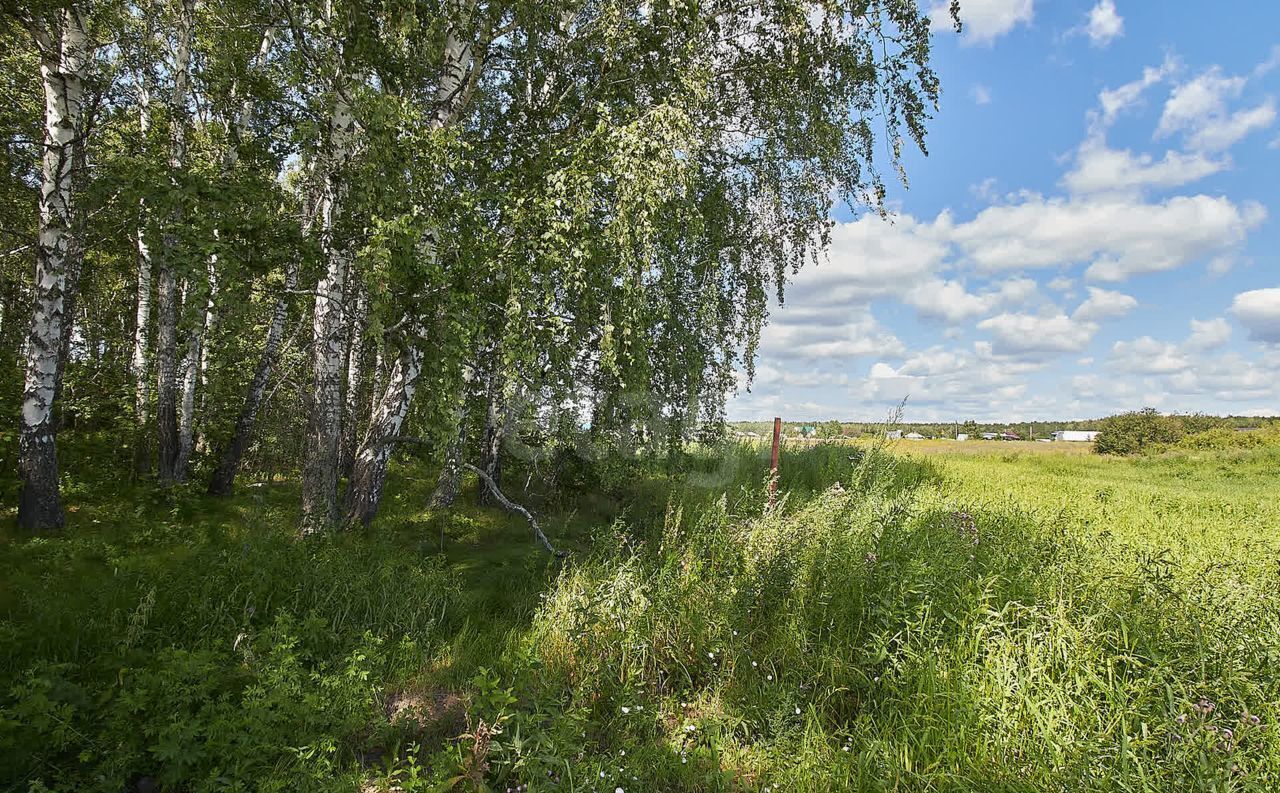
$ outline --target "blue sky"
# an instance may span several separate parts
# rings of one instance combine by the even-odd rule
[[[1280,2],[1161,0],[961,0],[963,35],[939,29],[933,58],[944,89],[942,108],[930,126],[928,158],[912,151],[904,158],[910,186],[891,186],[891,220],[842,211],[827,261],[801,272],[788,287],[785,307],[774,307],[761,346],[756,379],[728,400],[730,419],[879,419],[905,397],[907,420],[1086,418],[1149,405],[1166,410],[1280,416]]]

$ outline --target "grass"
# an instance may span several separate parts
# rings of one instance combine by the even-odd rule
[[[401,466],[383,517],[373,531],[303,542],[290,539],[297,491],[287,483],[258,487],[228,503],[88,483],[66,534],[49,540],[8,536],[0,545],[0,674],[7,683],[0,723],[0,783],[17,790],[120,790],[151,781],[168,790],[528,789],[533,790],[1045,790],[1260,791],[1280,789],[1280,561],[1274,449],[1184,450],[1128,460],[1041,450],[1068,444],[900,443],[894,450],[830,444],[784,450],[779,506],[770,509],[762,478],[767,450],[749,447],[695,451],[675,472],[639,463],[602,463],[587,494],[538,484],[511,494],[536,506],[552,539],[573,553],[565,564],[549,559],[511,515],[470,506],[435,515],[422,508],[432,471]]]

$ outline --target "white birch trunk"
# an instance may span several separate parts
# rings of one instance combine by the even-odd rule
[[[166,483],[180,479],[179,463],[181,456],[179,427],[177,377],[177,321],[178,317],[177,238],[173,231],[165,233],[158,269],[157,398],[157,426],[158,474],[161,482]],[[171,100],[171,133],[169,165],[174,174],[180,173],[186,163],[186,129],[190,88],[190,66],[195,0],[181,0],[173,63],[173,92]],[[175,211],[169,222],[175,225],[181,221],[180,213]]]
[[[385,483],[389,460],[411,406],[421,366],[418,333],[410,332],[390,372],[385,390],[375,390],[376,403],[373,408],[369,426],[355,455],[345,500],[346,523],[368,525],[376,515]],[[451,28],[446,37],[440,80],[435,91],[431,127],[436,130],[447,126],[458,118],[478,77],[479,66],[474,57],[474,46],[460,36],[461,24]],[[421,242],[420,255],[431,258],[437,254],[434,236],[427,234]],[[458,10],[468,16],[474,8],[474,2],[464,2]]]
[[[150,400],[148,369],[148,360],[150,353],[150,339],[149,330],[151,309],[152,265],[151,253],[146,236],[146,198],[138,200],[141,222],[137,230],[136,249],[137,271],[135,325],[131,366],[134,388],[135,450],[135,472],[144,476],[150,469],[148,431]],[[150,130],[150,93],[144,77],[139,94],[139,130],[144,142]]]
[[[34,31],[41,49],[41,73],[45,99],[44,151],[39,199],[40,224],[37,245],[32,320],[26,344],[23,397],[19,445],[19,466],[22,482],[18,516],[19,526],[28,529],[60,528],[66,522],[60,499],[53,413],[62,346],[67,259],[70,248],[76,197],[73,192],[75,153],[82,133],[83,81],[88,62],[88,39],[77,7],[56,11],[56,24],[36,23]]]
[[[347,349],[347,370],[341,468],[345,476],[350,476],[357,442],[360,413],[360,394],[364,371],[364,334],[368,305],[368,297],[364,289],[357,289],[354,296]]]
[[[411,340],[399,353],[390,373],[387,386],[355,456],[346,501],[346,520],[348,524],[368,525],[376,515],[385,482],[389,461],[411,406],[422,367],[422,355],[419,348]]]
[[[347,243],[336,238],[337,225],[341,215],[343,170],[351,155],[355,126],[351,109],[339,91],[331,114],[328,158],[324,165],[323,187],[318,208],[322,248],[325,258],[325,271],[316,285],[313,318],[313,381],[312,402],[302,476],[302,499],[303,517],[301,531],[304,535],[326,530],[336,525],[338,518],[338,487],[343,403],[341,390],[345,348],[343,320],[346,275],[350,257]]]

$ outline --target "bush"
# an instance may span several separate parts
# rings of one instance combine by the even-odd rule
[[[1159,413],[1156,409],[1148,407],[1141,410],[1114,415],[1101,420],[1100,433],[1095,440],[1095,451],[1101,454],[1132,455],[1163,446],[1177,443],[1190,433],[1204,433],[1221,426],[1221,420],[1212,417],[1195,414],[1184,415]]]

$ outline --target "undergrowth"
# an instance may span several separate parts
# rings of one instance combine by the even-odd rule
[[[777,501],[770,504],[762,448],[696,449],[674,466],[630,461],[576,475],[596,481],[596,492],[513,487],[542,513],[548,534],[574,553],[561,565],[540,552],[518,519],[473,506],[435,515],[414,500],[412,481],[432,478],[409,465],[383,520],[371,531],[309,541],[293,540],[290,488],[262,487],[226,506],[129,490],[85,505],[64,537],[9,539],[0,549],[3,581],[0,670],[8,684],[0,716],[0,781],[16,790],[688,790],[974,790],[1270,790],[1279,788],[1280,578],[1263,462],[1208,463],[1183,457],[914,460],[874,447],[830,445],[785,454]]]

